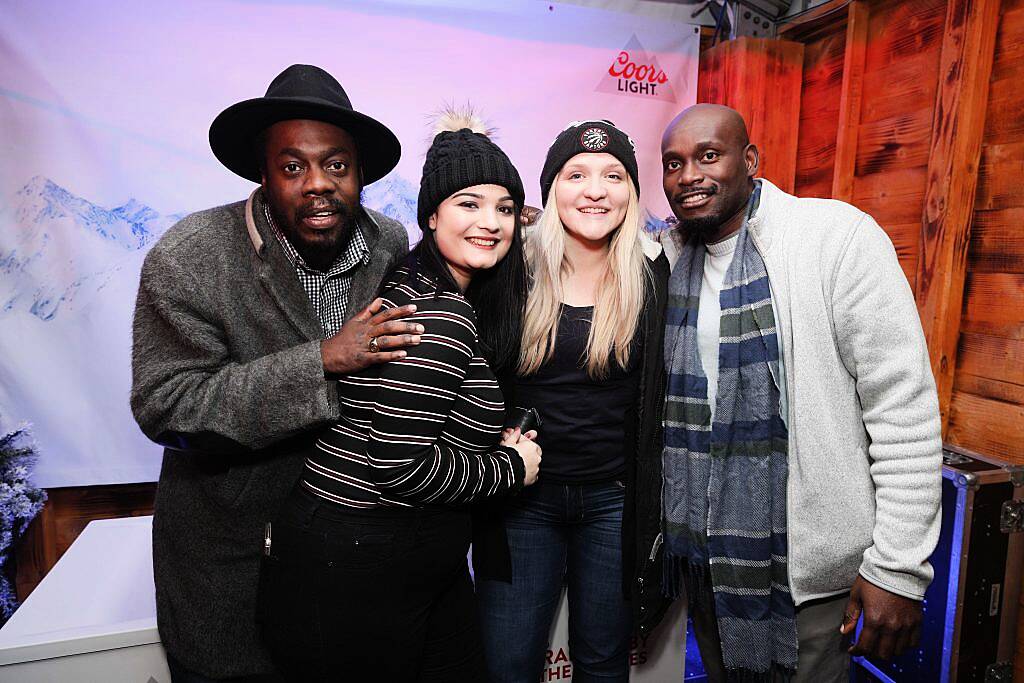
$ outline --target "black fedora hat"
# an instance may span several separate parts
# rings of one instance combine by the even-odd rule
[[[379,179],[395,168],[400,158],[402,148],[397,138],[386,126],[372,118],[354,110],[345,91],[335,78],[321,68],[308,65],[291,65],[271,82],[264,97],[242,101],[227,108],[216,117],[211,126],[209,134],[211,148],[218,160],[236,174],[257,183],[261,182],[260,166],[255,141],[259,133],[276,122],[294,119],[310,119],[332,124],[348,132],[357,144],[365,186]]]

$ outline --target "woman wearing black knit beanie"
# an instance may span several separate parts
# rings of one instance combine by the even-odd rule
[[[506,503],[501,516],[507,542],[474,545],[477,587],[490,681],[497,683],[531,683],[543,677],[549,633],[564,584],[568,590],[569,642],[573,681],[625,682],[629,677],[629,647],[635,624],[650,626],[663,611],[658,584],[644,595],[644,581],[636,582],[653,549],[653,538],[639,538],[633,529],[653,526],[637,524],[635,501],[659,499],[660,475],[643,475],[640,464],[661,458],[656,436],[660,417],[661,338],[669,267],[659,245],[644,237],[635,149],[629,136],[607,120],[571,122],[549,148],[540,181],[544,212],[526,241],[531,278],[516,376],[506,401],[537,409],[543,421],[537,439],[545,454],[537,484]]]
[[[340,379],[341,422],[324,432],[309,452],[301,478],[272,527],[272,549],[262,565],[259,608],[264,639],[278,668],[289,680],[472,681],[487,680],[473,590],[466,559],[472,529],[467,503],[513,493],[536,481],[541,449],[522,434],[500,435],[505,405],[492,368],[508,367],[517,361],[518,327],[526,286],[519,218],[525,197],[517,170],[472,116],[451,112],[442,117],[425,161],[417,217],[424,236],[403,264],[389,274],[381,293],[385,308],[415,305],[411,319],[423,326],[419,344],[409,346],[404,357]]]

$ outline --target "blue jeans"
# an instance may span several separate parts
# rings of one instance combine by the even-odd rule
[[[552,622],[563,584],[567,584],[569,609],[569,643],[573,682],[604,681],[629,681],[628,660],[632,621],[629,605],[623,597],[621,535],[624,489],[620,482],[588,485],[537,484],[524,490],[521,495],[509,501],[505,518],[512,564],[512,584],[491,580],[477,581],[477,596],[488,669],[492,683],[536,683],[542,675]]]

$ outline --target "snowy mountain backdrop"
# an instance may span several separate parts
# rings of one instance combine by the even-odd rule
[[[13,422],[32,422],[40,453],[37,481],[44,486],[67,485],[69,481],[153,481],[159,471],[159,449],[143,437],[129,411],[132,315],[141,265],[147,251],[184,213],[162,213],[147,204],[144,198],[130,198],[118,206],[106,207],[72,193],[46,177],[36,176],[0,205],[0,356],[0,413]],[[413,243],[419,238],[415,208],[419,188],[395,173],[365,188],[362,203],[404,224]],[[647,230],[654,233],[665,227],[665,222],[648,216]],[[110,465],[110,453],[119,453],[117,469]],[[80,463],[80,469],[69,469],[68,462]],[[63,454],[64,458],[47,458],[48,454]]]
[[[0,205],[0,358],[0,415],[13,424],[30,421],[40,451],[35,480],[43,486],[156,480],[161,451],[140,433],[130,412],[131,321],[141,265],[147,251],[183,213],[161,213],[136,197],[110,209],[78,196],[46,177],[36,176]],[[399,176],[394,174],[365,189],[365,204],[415,229],[416,188]]]
[[[405,226],[411,241],[418,240],[420,233],[417,223],[417,206],[418,188],[401,176],[393,173],[366,187],[363,191],[362,200],[364,205],[381,213],[397,221]]]
[[[15,310],[25,310],[42,320],[51,320],[63,310],[71,309],[105,286],[113,272],[121,268],[134,252],[149,247],[180,215],[163,216],[153,209],[134,199],[112,209],[102,207],[74,195],[47,178],[36,176],[17,192],[13,201],[0,212],[0,223],[8,228],[0,232],[0,315]]]
[[[36,176],[16,193],[14,201],[0,213],[0,223],[16,228],[0,232],[0,314],[17,309],[26,310],[42,320],[51,320],[63,310],[73,309],[78,303],[103,289],[113,272],[120,269],[133,252],[147,249],[174,223],[184,216],[179,213],[163,215],[133,197],[123,205],[108,209],[73,194],[47,178]],[[365,189],[364,204],[415,230],[417,189],[400,176],[390,175]]]

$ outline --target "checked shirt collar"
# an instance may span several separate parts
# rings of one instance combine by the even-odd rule
[[[279,229],[269,210],[268,204],[264,202],[264,214],[287,257],[294,267],[301,283],[314,308],[327,336],[331,336],[339,329],[345,320],[353,272],[356,267],[368,263],[370,256],[361,225],[362,217],[357,218],[353,225],[353,230],[345,248],[326,271],[317,270],[308,265],[283,233]]]

